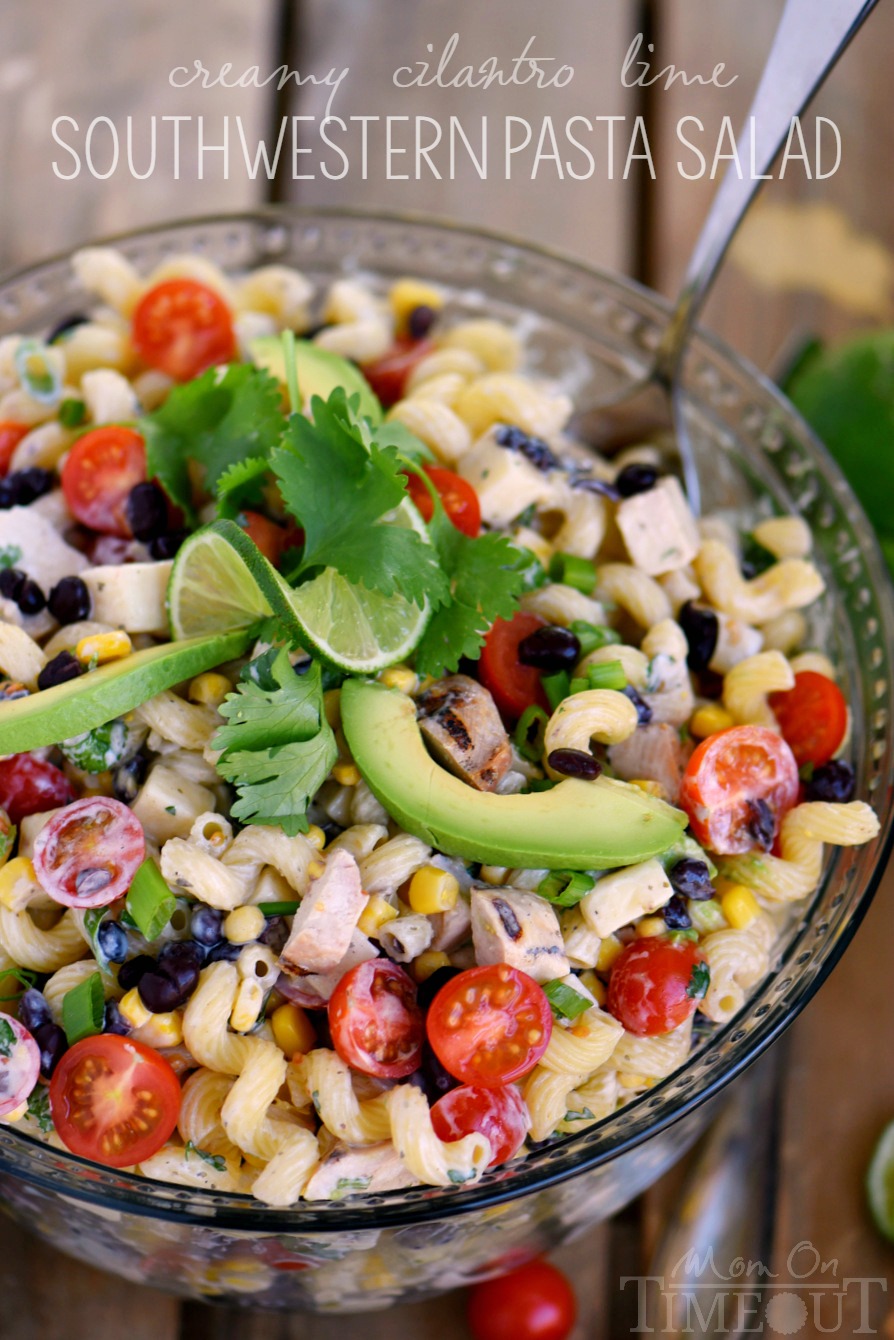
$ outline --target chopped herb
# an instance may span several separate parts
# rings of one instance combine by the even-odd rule
[[[371,1175],[351,1178],[338,1178],[330,1198],[334,1200],[342,1198],[352,1193],[365,1191],[369,1187],[371,1180]]]
[[[175,816],[177,812],[175,805],[168,805],[164,807],[166,813],[172,816]]]
[[[699,962],[693,967],[686,993],[689,998],[698,1000],[704,998],[710,985],[710,970],[708,964],[704,962]]]
[[[45,1085],[38,1084],[27,1099],[27,1115],[36,1122],[41,1133],[48,1134],[53,1131],[54,1127],[49,1102],[49,1088]]]
[[[224,1157],[219,1155],[214,1155],[194,1145],[193,1141],[187,1141],[184,1151],[184,1157],[187,1161],[192,1154],[219,1172],[226,1172],[226,1163]]]
[[[104,994],[101,976],[97,970],[64,995],[62,1001],[62,1025],[70,1046],[83,1039],[101,1032],[103,1023],[104,1007]]]
[[[561,981],[556,980],[546,983],[542,988],[544,994],[547,998],[554,1016],[571,1020],[577,1018],[592,1006],[592,1001]]]
[[[564,1121],[567,1123],[585,1120],[596,1120],[595,1115],[590,1109],[585,1107],[582,1111],[575,1111],[569,1110],[565,1112]]]
[[[8,1059],[16,1042],[16,1036],[12,1027],[8,1020],[0,1018],[0,1056]]]
[[[455,1169],[448,1169],[448,1176],[451,1182],[457,1185],[461,1185],[475,1178],[475,1172],[464,1173]]]
[[[7,545],[5,546],[0,546],[0,570],[15,567],[23,557],[23,550],[17,545]]]
[[[538,883],[536,893],[553,904],[564,907],[576,906],[595,886],[596,882],[594,878],[584,872],[555,870]]]

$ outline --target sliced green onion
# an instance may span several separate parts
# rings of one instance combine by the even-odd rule
[[[300,908],[300,901],[283,901],[279,902],[266,902],[257,905],[265,917],[281,916],[294,914]]]
[[[615,630],[607,626],[591,624],[585,621],[575,620],[570,625],[570,630],[578,639],[581,649],[581,656],[585,656],[604,646],[620,644],[622,640],[620,634]]]
[[[32,397],[41,403],[51,405],[56,403],[61,393],[63,360],[59,354],[35,339],[25,339],[19,343],[14,359],[15,367],[23,386]]]
[[[8,994],[0,995],[0,1002],[14,1001],[20,998],[24,991],[34,987],[37,979],[37,974],[30,970],[13,967],[0,971],[0,988],[5,988],[10,979],[19,984],[22,990]]]
[[[555,870],[539,882],[536,890],[537,894],[553,904],[564,907],[573,907],[595,887],[596,880],[584,872]]]
[[[621,691],[628,685],[621,661],[612,661],[590,665],[587,670],[589,689],[608,689]]]
[[[570,682],[569,693],[569,697],[589,690],[591,686],[588,678],[580,677],[573,677]]]
[[[684,930],[676,930],[670,933],[667,938],[670,942],[675,943],[697,942],[699,939],[699,932],[693,928],[689,928]]]
[[[104,1009],[104,994],[101,976],[98,970],[65,994],[62,1000],[62,1025],[70,1046],[86,1037],[102,1032]]]
[[[570,694],[570,679],[568,673],[563,670],[542,677],[541,682],[551,708],[553,712],[563,700]]]
[[[521,716],[514,734],[515,745],[524,758],[536,762],[542,757],[545,729],[549,719],[548,714],[538,705],[530,705]]]
[[[64,428],[79,428],[86,420],[86,405],[83,400],[76,398],[67,398],[61,402],[58,412],[59,421]]]
[[[125,903],[125,911],[147,941],[155,940],[170,920],[176,908],[176,900],[163,878],[155,861],[148,857],[139,867],[129,889]]]
[[[302,407],[297,372],[296,346],[295,333],[291,330],[286,328],[281,334],[286,382],[291,412],[295,414],[300,414]]]
[[[570,1020],[577,1018],[592,1006],[592,1002],[587,998],[563,982],[556,980],[543,984],[542,989],[550,1004],[554,1016],[558,1018],[563,1017]]]
[[[549,575],[552,580],[572,587],[587,596],[592,596],[598,580],[595,566],[591,561],[576,555],[561,552],[553,555],[550,564]]]

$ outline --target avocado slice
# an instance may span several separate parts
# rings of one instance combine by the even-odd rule
[[[376,426],[383,421],[382,406],[357,366],[345,359],[306,340],[296,340],[295,345],[296,367],[300,395],[306,400],[313,394],[326,401],[333,390],[342,386],[348,397],[358,393],[360,398],[359,412]],[[280,336],[260,336],[249,342],[248,348],[253,362],[285,385],[286,381],[285,358],[283,344]]]
[[[0,755],[25,752],[80,735],[132,710],[163,690],[243,654],[254,639],[254,632],[248,628],[230,632],[194,638],[141,650],[119,661],[109,663],[87,674],[29,696],[0,703]]]
[[[354,679],[344,682],[341,693],[341,717],[344,733],[357,767],[382,806],[409,832],[450,855],[500,866],[580,870],[613,868],[637,863],[658,855],[678,841],[687,823],[687,815],[623,782],[602,778],[590,783],[567,778],[547,792],[506,796],[476,791],[444,769],[428,754],[418,727],[412,698],[376,683]]]

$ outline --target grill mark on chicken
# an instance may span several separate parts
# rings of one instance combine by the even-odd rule
[[[522,934],[522,929],[518,919],[512,908],[505,900],[498,898],[493,898],[493,905],[507,934],[514,940],[518,940]]]

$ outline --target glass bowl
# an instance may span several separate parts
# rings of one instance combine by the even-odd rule
[[[202,1193],[99,1168],[0,1126],[0,1194],[21,1222],[69,1253],[98,1267],[190,1297],[211,1297],[252,1307],[363,1310],[429,1294],[500,1272],[606,1218],[647,1187],[689,1146],[709,1119],[716,1095],[778,1037],[817,990],[848,944],[876,888],[891,844],[894,599],[870,526],[836,465],[782,396],[760,374],[708,335],[694,337],[685,375],[688,408],[707,509],[796,510],[808,519],[828,588],[812,630],[836,661],[853,713],[852,747],[859,794],[875,806],[883,831],[872,847],[832,851],[820,889],[789,929],[775,970],[733,1020],[711,1031],[682,1068],[589,1131],[539,1147],[525,1161],[492,1172],[471,1190],[418,1189],[276,1210],[242,1196]],[[138,267],[147,271],[174,252],[197,251],[234,271],[276,261],[296,265],[319,283],[350,272],[384,284],[405,273],[432,279],[450,288],[453,312],[488,314],[519,323],[527,338],[532,370],[561,379],[578,398],[609,388],[644,370],[668,313],[664,300],[632,283],[513,240],[430,221],[336,211],[270,210],[169,225],[113,240]],[[0,334],[45,329],[86,302],[64,256],[0,282]]]

